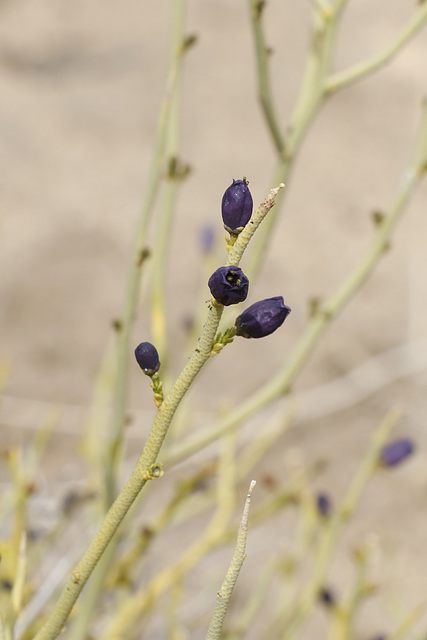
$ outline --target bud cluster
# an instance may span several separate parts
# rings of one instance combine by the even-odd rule
[[[248,308],[236,319],[233,334],[246,338],[260,338],[269,335],[282,325],[291,310],[284,303],[283,297],[277,296],[256,302]],[[230,233],[230,240],[227,244],[228,248],[232,245],[237,236],[241,233],[252,217],[253,201],[246,178],[236,180],[228,187],[223,196],[221,210],[225,229]],[[224,266],[216,270],[209,279],[208,284],[212,295],[216,303],[227,306],[244,301],[248,295],[249,280],[238,266]]]
[[[247,308],[235,321],[235,325],[217,336],[212,347],[211,356],[216,354],[237,335],[246,338],[261,338],[271,334],[283,324],[291,309],[284,304],[283,296],[277,296],[256,302]],[[241,180],[236,180],[228,187],[223,196],[221,206],[222,217],[225,229],[231,234],[228,249],[252,218],[253,200],[245,177]],[[208,285],[215,305],[228,306],[242,302],[247,298],[249,287],[249,279],[237,265],[227,265],[218,268],[209,278]],[[160,364],[159,356],[155,346],[148,342],[142,342],[135,348],[135,356],[139,365],[145,374],[150,376],[156,405],[160,406],[163,400],[162,384],[158,375]],[[208,237],[210,247],[212,233]]]

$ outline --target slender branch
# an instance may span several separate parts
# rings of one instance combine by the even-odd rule
[[[182,67],[183,47],[183,21],[185,0],[173,0],[172,38],[166,94],[160,112],[157,128],[155,146],[145,199],[137,224],[133,253],[122,316],[116,324],[117,334],[113,395],[113,412],[109,439],[103,463],[104,473],[104,512],[108,510],[116,494],[116,486],[121,456],[123,431],[128,393],[128,363],[130,334],[139,299],[139,293],[142,270],[147,254],[145,247],[147,225],[164,169],[164,159],[167,135],[176,109],[178,85]],[[74,623],[70,635],[70,640],[78,640],[85,635],[100,592],[104,585],[106,575],[116,551],[116,545],[112,543],[97,568],[84,602]]]
[[[278,160],[274,175],[273,184],[282,183],[287,183],[296,156],[307,131],[324,100],[325,95],[324,84],[330,69],[330,63],[340,10],[336,9],[331,14],[320,13],[317,7],[313,7],[312,18],[312,35],[298,98],[284,138],[279,145],[275,131],[279,126],[273,110],[269,86],[267,60],[265,52],[265,46],[261,26],[261,13],[257,17],[253,9],[252,14],[254,30],[258,72],[258,84],[262,85],[265,104],[267,108],[263,105],[267,126],[276,142],[276,149],[278,153]],[[268,219],[252,248],[246,268],[246,272],[251,279],[257,273],[267,250],[268,245],[279,211],[282,195],[278,201],[278,207]],[[254,0],[250,0],[252,7],[258,5]]]
[[[399,408],[395,407],[387,413],[379,427],[373,435],[369,449],[354,477],[339,509],[328,525],[324,528],[316,554],[312,573],[306,586],[300,595],[297,607],[292,613],[290,622],[285,623],[280,636],[285,640],[291,640],[313,607],[325,577],[329,562],[335,548],[335,544],[344,524],[354,512],[359,502],[367,483],[378,464],[379,454],[395,425],[401,417],[403,411]]]
[[[133,255],[128,279],[123,310],[117,325],[117,339],[112,423],[105,463],[105,510],[109,508],[115,496],[118,471],[128,392],[128,366],[130,333],[138,304],[142,267],[147,257],[146,242],[146,231],[149,218],[161,180],[164,169],[164,156],[165,142],[172,105],[178,82],[182,63],[182,49],[172,46],[166,93],[161,107],[157,126],[154,150],[145,196],[135,233]],[[176,19],[173,23],[173,38],[174,44],[180,37],[183,42],[182,19]],[[185,0],[175,0],[175,16],[183,14]]]
[[[272,137],[276,150],[279,155],[283,155],[285,151],[285,146],[273,101],[272,96],[268,62],[269,54],[264,35],[261,18],[264,5],[261,0],[249,0],[250,12],[255,45],[257,72],[257,76],[259,99],[263,110],[267,125]]]
[[[165,146],[165,155],[168,165],[165,169],[166,180],[162,204],[160,208],[158,226],[151,267],[151,333],[162,363],[163,379],[167,371],[167,334],[165,304],[165,284],[168,261],[170,239],[173,227],[173,216],[176,204],[180,169],[178,156],[181,91],[182,63],[178,67],[177,77],[172,98],[167,126]],[[177,61],[182,61],[186,49],[184,45],[184,8],[180,3],[174,7],[171,19],[173,26],[172,50],[173,54],[171,64],[172,70]]]
[[[238,531],[237,542],[232,560],[221,588],[217,595],[216,603],[210,625],[207,633],[206,640],[220,640],[221,633],[225,617],[231,598],[232,593],[244,560],[246,556],[245,551],[248,526],[248,520],[251,496],[254,487],[257,481],[251,481]]]
[[[0,611],[0,640],[7,640],[5,627],[2,615]]]
[[[326,81],[326,93],[330,94],[344,88],[373,73],[384,66],[397,55],[419,30],[423,27],[427,20],[427,6],[426,2],[421,2],[417,7],[413,14],[392,43],[382,51],[374,55],[366,60],[356,64],[343,71],[331,75]]]
[[[403,176],[396,195],[388,213],[383,218],[365,255],[326,303],[323,309],[313,316],[285,366],[267,383],[237,408],[222,418],[211,427],[172,447],[165,461],[170,464],[187,457],[203,448],[220,437],[225,433],[236,428],[242,421],[269,403],[286,394],[303,366],[311,355],[320,339],[333,320],[351,299],[373,271],[377,262],[387,250],[392,233],[410,198],[427,168],[427,99],[424,103],[420,129],[413,161]]]
[[[182,555],[164,569],[156,574],[149,583],[129,596],[115,611],[100,640],[115,640],[119,637],[126,637],[145,614],[153,610],[153,604],[169,589],[180,582],[189,571],[212,549],[220,544],[228,527],[234,507],[235,464],[234,459],[235,455],[233,437],[227,437],[221,442],[216,491],[216,508],[214,514],[205,530]]]

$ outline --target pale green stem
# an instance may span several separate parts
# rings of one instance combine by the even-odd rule
[[[402,48],[409,42],[420,28],[424,25],[427,20],[427,6],[426,2],[419,3],[412,16],[404,26],[393,42],[382,51],[374,55],[366,60],[356,64],[343,71],[334,74],[326,80],[326,92],[329,94],[346,87],[371,74],[384,66],[397,55]]]
[[[169,166],[164,169],[167,173],[163,199],[160,212],[151,268],[151,330],[153,341],[159,354],[162,365],[162,375],[164,380],[167,373],[167,332],[165,302],[165,284],[168,265],[169,248],[178,189],[179,175],[174,175],[172,165],[176,164],[176,171],[180,170],[178,157],[179,135],[180,90],[181,86],[182,65],[180,65],[172,99],[165,144],[165,155]],[[182,3],[175,4],[172,20],[174,30],[172,46],[174,54],[173,61],[178,60],[184,55],[183,31],[184,27],[184,13]]]
[[[2,615],[0,611],[0,640],[8,640],[6,635],[6,631]]]
[[[165,138],[171,109],[171,105],[178,81],[182,59],[181,53],[177,54],[176,47],[172,47],[166,94],[161,108],[157,126],[155,145],[148,183],[142,208],[135,233],[133,255],[127,286],[123,311],[117,326],[117,340],[112,424],[106,456],[105,466],[105,508],[108,509],[115,497],[117,477],[121,454],[121,447],[128,393],[128,365],[130,334],[138,302],[142,268],[146,246],[146,228],[164,169],[164,152]],[[181,30],[182,22],[178,20],[173,25],[174,32],[173,37],[174,42],[183,35]],[[183,12],[184,0],[174,0],[177,13]]]
[[[291,615],[291,621],[286,624],[286,630],[282,636],[283,640],[290,640],[294,638],[296,633],[309,614],[318,596],[319,591],[324,581],[329,562],[334,550],[338,536],[344,524],[354,512],[367,483],[378,464],[379,455],[382,448],[388,439],[393,428],[401,417],[402,411],[398,408],[394,408],[388,412],[380,426],[374,434],[367,454],[355,476],[340,508],[322,532],[311,576],[307,585],[300,597],[296,609]]]
[[[273,138],[278,155],[278,160],[274,175],[273,184],[282,183],[287,184],[292,166],[306,133],[325,98],[324,85],[329,69],[339,14],[338,10],[332,13],[332,17],[319,14],[317,7],[313,8],[312,23],[312,36],[299,95],[284,139],[278,137],[279,127],[273,106],[268,73],[267,55],[260,14],[256,9],[256,0],[250,0],[251,12],[257,61],[259,91],[262,98],[262,103],[267,126]],[[279,212],[283,194],[278,198],[276,210],[268,218],[252,247],[245,272],[251,278],[257,274],[266,252]]]
[[[234,463],[234,447],[233,438],[228,437],[223,439],[219,458],[216,498],[217,508],[203,535],[199,535],[193,544],[188,548],[181,557],[161,571],[156,574],[148,585],[128,596],[121,606],[117,608],[102,636],[101,640],[115,640],[120,637],[127,637],[136,624],[141,621],[142,617],[153,610],[154,605],[168,589],[179,583],[183,578],[209,551],[221,542],[234,508],[234,486],[235,482]]]
[[[256,53],[258,88],[259,98],[269,130],[271,134],[276,150],[279,155],[283,155],[285,151],[285,146],[273,101],[272,96],[268,62],[269,52],[267,48],[261,23],[261,17],[262,11],[259,0],[249,0]],[[272,183],[277,185],[277,182]]]
[[[175,210],[178,186],[177,180],[170,178],[165,185],[160,224],[156,241],[151,268],[151,308],[150,312],[151,320],[151,331],[152,341],[158,351],[162,367],[162,380],[165,384],[168,378],[167,357],[168,350],[167,345],[167,332],[165,294],[165,285],[166,275],[169,264],[168,258],[169,254],[170,239],[173,223],[173,217]]]
[[[22,608],[25,586],[25,580],[27,568],[27,553],[26,549],[27,545],[27,541],[26,532],[23,530],[20,537],[19,550],[17,558],[16,570],[15,572],[13,586],[11,593],[10,601],[3,631],[7,640],[12,640],[14,636],[14,628],[16,620]]]
[[[370,247],[359,263],[317,314],[310,321],[307,328],[284,367],[271,379],[245,402],[215,423],[212,427],[208,428],[171,448],[165,461],[170,464],[187,457],[205,447],[228,431],[236,428],[245,419],[269,403],[286,394],[300,371],[312,353],[319,340],[332,321],[350,300],[372,272],[377,262],[387,249],[393,231],[412,194],[426,169],[427,157],[427,102],[425,102],[420,130],[414,160],[403,176],[393,203],[378,227]]]
[[[161,475],[161,465],[156,464],[158,455],[176,410],[189,387],[200,370],[210,356],[214,340],[224,307],[211,301],[208,306],[208,313],[206,322],[196,348],[171,390],[160,407],[144,448],[136,465],[129,479],[108,512],[98,532],[83,557],[75,568],[53,611],[43,627],[35,636],[35,640],[52,640],[57,637],[69,615],[76,600],[120,524],[147,481]],[[226,264],[238,265],[251,237],[274,204],[276,196],[282,186],[273,189],[254,214],[230,251]]]
[[[248,520],[251,496],[254,487],[257,482],[251,481],[238,531],[237,542],[232,560],[221,588],[217,595],[217,598],[211,622],[207,633],[206,640],[218,640],[220,639],[225,616],[227,612],[231,598],[231,596],[244,560],[246,556],[245,551],[248,526]]]
[[[368,565],[367,550],[362,550],[358,553],[356,550],[356,578],[350,596],[345,604],[335,607],[331,624],[331,628],[326,640],[351,640],[355,637],[354,630],[354,624],[360,605],[367,593],[367,581]]]
[[[247,632],[252,622],[258,613],[266,598],[268,588],[270,587],[272,578],[277,570],[279,559],[275,556],[266,566],[260,578],[256,582],[252,593],[243,611],[239,615],[239,619],[235,626],[232,630],[225,634],[225,640],[241,640]]]
[[[416,606],[404,619],[399,625],[397,629],[388,636],[389,640],[403,640],[407,639],[409,632],[419,620],[425,614],[427,607],[427,600],[424,600]]]
[[[129,274],[124,305],[121,317],[117,325],[117,333],[113,397],[113,412],[111,428],[103,466],[104,470],[104,512],[109,508],[116,494],[116,486],[121,456],[122,440],[128,393],[128,366],[130,334],[138,304],[142,267],[145,260],[144,256],[147,224],[164,170],[165,139],[171,115],[171,106],[176,93],[181,63],[182,51],[177,48],[176,41],[183,42],[182,20],[172,21],[173,34],[166,93],[160,112],[157,127],[155,145],[145,198],[136,228],[132,261]],[[79,640],[85,637],[90,620],[117,546],[112,543],[97,569],[90,586],[89,590],[71,630],[70,640]],[[184,10],[184,0],[174,0],[174,17],[180,16]]]

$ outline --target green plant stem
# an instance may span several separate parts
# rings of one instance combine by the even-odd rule
[[[226,531],[233,512],[235,497],[234,486],[235,481],[234,466],[234,444],[231,436],[223,439],[220,453],[216,493],[216,510],[204,532],[193,543],[177,560],[155,575],[148,585],[129,596],[123,604],[115,612],[102,636],[102,640],[114,640],[119,637],[126,637],[141,619],[141,617],[152,611],[154,605],[167,590],[180,583],[186,574],[213,548],[219,545]]]
[[[234,502],[233,495],[230,489],[231,481],[235,482],[235,464],[228,464],[228,472],[232,477],[220,471],[216,494],[217,509],[204,534],[198,538],[192,546],[186,550],[176,562],[155,575],[146,587],[128,598],[116,612],[101,640],[112,640],[122,636],[147,614],[153,609],[154,605],[164,593],[182,579],[208,552],[222,544],[229,544],[236,536],[236,524],[227,524]],[[294,503],[295,491],[288,487],[284,489],[280,489],[266,502],[258,506],[251,514],[251,522],[255,526],[283,510],[284,505]],[[224,455],[219,462],[223,464]]]
[[[218,640],[220,639],[225,616],[227,612],[233,590],[245,558],[245,553],[251,495],[256,483],[255,480],[251,481],[238,531],[237,541],[232,560],[220,590],[217,595],[216,603],[210,625],[207,633],[206,640]]]
[[[104,499],[103,512],[106,512],[114,500],[121,456],[123,431],[125,420],[128,390],[128,366],[130,334],[138,303],[142,268],[146,258],[145,253],[146,231],[149,218],[164,171],[165,142],[174,113],[173,106],[175,102],[181,68],[183,29],[184,0],[174,0],[173,4],[172,41],[166,92],[158,120],[153,157],[145,197],[136,228],[133,253],[122,314],[117,324],[117,332],[113,397],[113,413],[110,433],[103,466],[104,471]],[[71,630],[70,640],[79,640],[85,637],[94,609],[116,550],[116,543],[112,543],[97,568],[86,597]]]
[[[356,551],[356,576],[355,583],[352,587],[352,590],[347,602],[334,608],[332,615],[331,627],[326,640],[351,640],[355,637],[354,630],[354,621],[359,609],[360,605],[367,596],[369,592],[367,575],[368,571],[368,553],[367,549],[360,549],[358,555]]]
[[[61,595],[58,602],[49,618],[41,630],[35,636],[36,640],[50,640],[57,637],[84,585],[94,569],[122,520],[148,479],[154,478],[154,466],[162,444],[175,411],[187,389],[209,356],[223,308],[211,304],[209,310],[208,317],[199,341],[198,346],[167,397],[160,408],[146,444],[135,468],[128,481],[108,512],[96,536],[81,560],[72,572],[72,576]]]
[[[320,310],[313,316],[286,364],[272,379],[238,407],[219,420],[211,427],[206,429],[171,448],[164,462],[171,464],[189,456],[210,444],[227,432],[236,428],[245,419],[269,403],[288,393],[293,382],[308,359],[322,336],[333,320],[351,299],[373,271],[377,262],[384,254],[388,248],[392,233],[412,194],[426,170],[427,156],[427,101],[423,106],[422,120],[413,161],[402,177],[399,187],[391,207],[379,225],[369,248],[359,263]]]
[[[258,85],[258,93],[261,106],[278,155],[283,155],[285,151],[285,146],[279,123],[277,117],[276,111],[273,104],[268,62],[269,52],[265,40],[261,22],[262,9],[259,0],[249,0],[252,26],[256,52],[256,58]],[[277,182],[272,183],[277,185]]]
[[[378,465],[379,453],[386,442],[394,426],[401,417],[402,411],[396,407],[390,410],[373,436],[369,450],[354,478],[339,510],[323,530],[314,562],[313,570],[307,585],[298,599],[298,603],[295,610],[291,615],[291,620],[284,625],[285,629],[281,636],[285,640],[290,640],[294,638],[296,633],[309,614],[318,596],[319,591],[324,581],[328,565],[336,544],[337,539],[344,524],[354,512],[368,481]]]
[[[364,61],[356,64],[343,71],[334,74],[329,77],[326,82],[326,93],[330,94],[346,87],[364,78],[378,70],[384,66],[396,56],[421,28],[427,20],[427,4],[423,2],[418,4],[413,14],[401,30],[393,42],[383,50]]]
[[[239,618],[235,626],[229,631],[225,633],[224,640],[241,640],[247,632],[256,616],[265,602],[267,596],[267,592],[271,584],[272,579],[277,570],[279,560],[275,556],[267,565],[264,569],[261,576],[254,585],[254,589]]]
[[[427,18],[427,6],[425,2],[419,4],[411,17],[391,45],[367,60],[341,72],[330,75],[332,53],[340,17],[349,0],[338,0],[333,6],[314,6],[312,17],[312,35],[301,86],[296,104],[284,137],[280,133],[280,126],[273,103],[268,63],[268,53],[262,26],[262,11],[257,10],[259,3],[255,0],[249,0],[256,55],[258,91],[267,127],[274,142],[278,158],[272,184],[284,183],[288,186],[293,165],[301,145],[310,126],[328,96],[336,91],[365,78],[386,64],[396,56],[424,24]],[[276,209],[268,219],[253,245],[245,271],[251,279],[257,274],[266,252],[285,193],[279,195]]]
[[[278,157],[276,168],[274,172],[273,184],[283,183],[287,184],[294,161],[307,131],[323,102],[325,95],[325,81],[330,68],[330,63],[340,10],[336,10],[328,17],[318,11],[316,6],[312,13],[312,35],[298,98],[284,139],[279,133],[280,129],[273,105],[269,79],[268,60],[261,20],[262,12],[258,11],[256,0],[249,0],[255,44],[258,74],[257,79],[259,92],[267,126],[274,141]],[[275,225],[284,193],[279,196],[276,209],[266,222],[252,247],[245,271],[251,279],[258,271],[265,255],[271,235]]]
[[[148,480],[158,477],[161,472],[161,466],[157,465],[156,461],[174,414],[186,392],[202,367],[209,358],[223,310],[223,306],[211,301],[208,306],[207,318],[195,350],[159,409],[146,443],[137,463],[129,479],[109,510],[94,539],[80,561],[74,569],[68,582],[46,623],[36,635],[34,640],[52,640],[57,637],[69,615],[76,600],[126,514]],[[238,265],[252,236],[274,204],[275,198],[283,185],[272,190],[252,216],[248,224],[235,243],[229,253],[226,265]]]
[[[165,156],[169,165],[166,169],[166,177],[162,204],[160,210],[158,226],[151,267],[151,333],[162,363],[162,374],[164,381],[167,376],[167,333],[165,303],[165,284],[168,265],[169,248],[178,189],[179,177],[173,173],[179,171],[178,159],[180,108],[180,95],[182,71],[182,63],[178,68],[177,77],[171,102],[170,112],[167,127],[165,147]],[[174,26],[172,48],[172,66],[183,57],[185,50],[183,38],[184,28],[184,12],[183,2],[175,3],[172,20]],[[175,170],[171,167],[176,164]]]
[[[145,196],[135,233],[133,255],[127,285],[123,310],[117,326],[116,360],[113,399],[113,412],[112,425],[106,453],[105,467],[105,510],[108,509],[115,497],[117,478],[121,455],[121,448],[128,393],[128,366],[130,334],[138,304],[142,267],[146,257],[146,229],[164,170],[164,156],[165,140],[171,113],[171,107],[178,83],[183,56],[177,52],[177,47],[172,47],[165,99],[161,107],[157,126],[154,150]],[[179,38],[183,41],[182,20],[177,20],[172,24],[174,44]],[[174,0],[174,15],[182,14],[184,10],[185,0]]]

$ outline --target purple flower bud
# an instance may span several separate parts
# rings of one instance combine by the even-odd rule
[[[243,229],[251,218],[253,206],[253,200],[246,179],[241,180],[233,180],[233,184],[226,190],[222,199],[222,216],[225,229],[231,234],[237,236]]]
[[[215,238],[215,232],[212,226],[206,225],[200,229],[199,237],[201,249],[203,254],[209,254],[212,250]]]
[[[137,361],[139,365],[146,375],[152,376],[159,370],[160,366],[159,356],[157,350],[151,343],[147,342],[143,342],[138,345],[135,350],[135,356]]]
[[[323,517],[326,518],[330,516],[332,508],[331,501],[328,495],[324,493],[319,493],[316,497],[316,503],[319,514]]]
[[[381,451],[380,456],[380,464],[386,467],[390,467],[398,465],[413,453],[414,449],[414,445],[411,439],[403,438],[394,441],[384,446]]]
[[[225,306],[236,304],[245,300],[248,294],[249,280],[238,266],[224,266],[216,270],[209,279],[208,284],[212,295],[216,301]]]
[[[268,335],[272,333],[281,326],[291,310],[284,302],[283,297],[279,296],[260,301],[255,303],[248,308],[236,319],[235,324],[237,331],[236,335],[246,338],[260,338]]]

